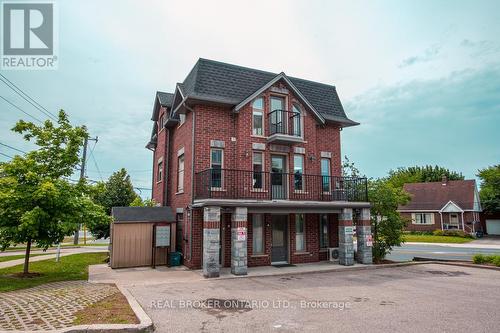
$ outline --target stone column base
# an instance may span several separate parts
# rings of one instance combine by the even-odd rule
[[[342,213],[339,216],[339,264],[343,265],[348,266],[354,265],[354,256],[353,233],[352,209],[343,209]]]
[[[364,264],[373,264],[372,244],[373,240],[372,239],[371,227],[370,214],[370,208],[363,208],[361,213],[361,217],[357,227],[357,262]]]
[[[219,277],[220,273],[220,257],[219,253],[220,243],[220,207],[205,207],[204,211],[203,232],[203,277],[210,278]]]
[[[247,209],[242,207],[238,207],[232,215],[231,222],[231,273],[235,275],[246,275],[248,271],[247,266]]]

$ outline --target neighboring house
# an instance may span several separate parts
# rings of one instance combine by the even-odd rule
[[[153,198],[163,206],[171,206],[177,217],[177,249],[182,252],[184,264],[190,268],[203,268],[205,277],[219,276],[219,266],[230,267],[233,274],[246,274],[248,266],[315,262],[328,259],[328,249],[338,248],[340,264],[353,264],[352,219],[354,208],[358,221],[358,261],[371,264],[371,238],[367,197],[366,179],[341,178],[340,132],[344,127],[359,125],[346,116],[334,86],[262,71],[200,58],[184,81],[177,84],[174,93],[156,92],[152,119],[154,123],[151,138],[146,148],[153,150]]]
[[[450,181],[445,178],[440,182],[410,183],[404,185],[403,189],[411,195],[411,200],[407,205],[399,207],[398,211],[409,220],[406,230],[413,231],[432,231],[437,229],[442,230],[461,230],[467,233],[472,233],[478,230],[481,210],[481,205],[475,180],[468,180]]]

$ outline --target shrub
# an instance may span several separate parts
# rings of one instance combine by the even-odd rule
[[[500,255],[489,255],[477,254],[473,256],[473,263],[476,264],[492,264],[498,267],[500,267]]]
[[[441,230],[437,229],[439,230],[434,230],[432,234],[435,236],[443,236],[444,234],[443,230]]]
[[[476,264],[481,264],[485,263],[485,261],[486,259],[484,255],[480,254],[477,254],[473,256],[473,263]]]
[[[492,261],[492,265],[493,264],[498,267],[500,267],[500,255],[496,255],[491,257],[494,257]]]

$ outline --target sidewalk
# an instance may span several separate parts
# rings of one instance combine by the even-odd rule
[[[500,244],[484,244],[476,243],[473,241],[469,243],[458,244],[454,243],[435,243],[413,242],[406,242],[403,244],[412,245],[419,245],[438,246],[443,246],[456,248],[487,249],[491,249],[500,250]]]

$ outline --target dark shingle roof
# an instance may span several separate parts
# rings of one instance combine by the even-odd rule
[[[460,180],[458,181],[437,182],[415,183],[410,183],[404,184],[403,189],[411,195],[411,200],[407,205],[398,207],[402,210],[440,210],[450,201],[451,201],[458,205],[461,209],[466,210],[474,209],[475,204],[476,195],[475,193],[476,189],[475,180]]]
[[[162,206],[160,207],[112,207],[112,215],[115,223],[132,222],[175,222],[175,217],[172,211],[171,207]]]
[[[174,95],[171,93],[162,92],[158,91],[157,94],[159,101],[161,106],[167,107],[171,107],[172,105]]]
[[[200,58],[186,78],[180,86],[182,93],[196,99],[209,100],[235,105],[239,103],[277,76],[278,74],[245,67]],[[338,121],[341,120],[348,120],[334,86],[296,78],[288,77],[296,87],[320,114],[326,119]]]

